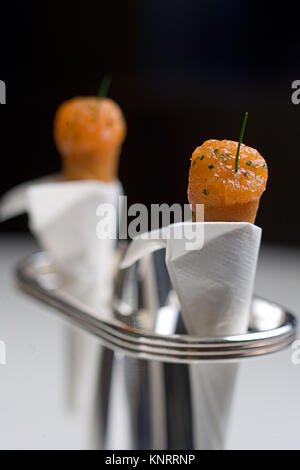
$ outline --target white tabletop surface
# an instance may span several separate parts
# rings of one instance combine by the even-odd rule
[[[72,364],[81,359],[68,356],[66,344],[73,339],[66,319],[54,313],[52,309],[18,290],[14,284],[12,273],[15,263],[38,248],[31,237],[20,235],[1,235],[0,241],[0,339],[6,343],[7,365],[0,365],[0,449],[85,449],[91,446],[93,400],[84,384],[93,382],[93,363],[81,368],[80,379],[72,371]],[[282,352],[262,358],[242,362],[236,387],[226,447],[230,449],[300,449],[300,365],[293,364],[291,359],[293,350],[289,348]],[[263,246],[259,260],[255,292],[282,304],[299,317],[300,313],[300,250],[275,246]],[[97,347],[97,341],[92,335],[73,329],[80,341],[92,349]]]

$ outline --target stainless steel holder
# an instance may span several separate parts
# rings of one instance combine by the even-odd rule
[[[95,412],[97,419],[96,447],[105,448],[150,449],[213,449],[223,448],[238,363],[242,359],[260,356],[282,350],[294,341],[296,325],[295,317],[284,308],[270,301],[257,297],[253,298],[248,333],[241,335],[218,337],[197,337],[186,334],[182,320],[178,300],[171,286],[164,260],[164,253],[163,249],[150,255],[124,271],[116,271],[114,296],[111,305],[95,307],[95,293],[102,286],[92,286],[90,291],[81,292],[77,285],[61,277],[48,255],[44,252],[33,254],[20,263],[16,270],[16,278],[21,288],[63,313],[78,325],[100,338],[102,346],[97,405]],[[123,415],[115,424],[112,417],[116,414],[121,402]]]
[[[143,261],[119,273],[116,280],[116,287],[112,308],[106,308],[104,319],[100,317],[102,309],[95,315],[87,299],[85,305],[75,288],[64,282],[56,271],[47,254],[43,252],[31,255],[18,265],[15,275],[21,288],[65,314],[85,329],[99,336],[109,347],[139,357],[164,361],[186,363],[208,360],[226,360],[257,356],[281,350],[292,342],[295,335],[296,318],[283,307],[266,299],[254,297],[252,306],[248,333],[242,335],[208,338],[204,338],[187,335],[184,330],[177,298],[171,287],[168,275],[163,260],[163,254],[160,250],[147,261],[148,269]]]

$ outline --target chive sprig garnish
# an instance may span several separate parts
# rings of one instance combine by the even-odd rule
[[[248,112],[245,112],[244,120],[243,121],[241,130],[239,140],[236,157],[235,162],[235,172],[238,172],[238,163],[240,148],[244,135],[247,121],[248,117]]]
[[[105,98],[107,95],[111,82],[112,78],[111,75],[105,75],[101,83],[97,96],[100,98]]]

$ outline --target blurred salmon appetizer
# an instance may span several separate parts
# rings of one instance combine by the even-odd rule
[[[192,155],[189,173],[188,198],[193,210],[193,220],[197,221],[196,204],[204,204],[204,221],[210,221],[247,222],[254,223],[259,205],[260,198],[265,190],[268,177],[268,170],[266,162],[256,149],[241,144],[239,151],[238,168],[236,172],[236,158],[238,142],[227,140],[220,140],[213,139],[205,141],[201,146],[196,148]]]
[[[65,102],[58,108],[54,121],[54,137],[56,145],[63,158],[63,165],[64,177],[69,180],[95,179],[107,182],[113,181],[117,178],[119,157],[121,151],[121,147],[126,135],[126,123],[120,107],[112,99],[93,97],[76,97]]]

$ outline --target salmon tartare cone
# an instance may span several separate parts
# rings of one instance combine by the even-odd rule
[[[54,138],[58,149],[62,156],[64,177],[68,180],[95,179],[110,182],[117,178],[119,158],[122,144],[126,135],[126,123],[120,107],[113,101],[107,98],[85,97],[77,97],[63,103],[58,109],[54,121]]]
[[[241,143],[238,164],[238,172],[235,171],[235,166],[238,143],[233,141],[212,139],[204,142],[202,146],[196,148],[192,155],[189,174],[188,198],[193,210],[193,221],[197,221],[196,204],[204,204],[204,221],[249,222],[254,224],[259,204],[260,198],[266,187],[268,172],[267,166],[265,161],[258,151]]]

